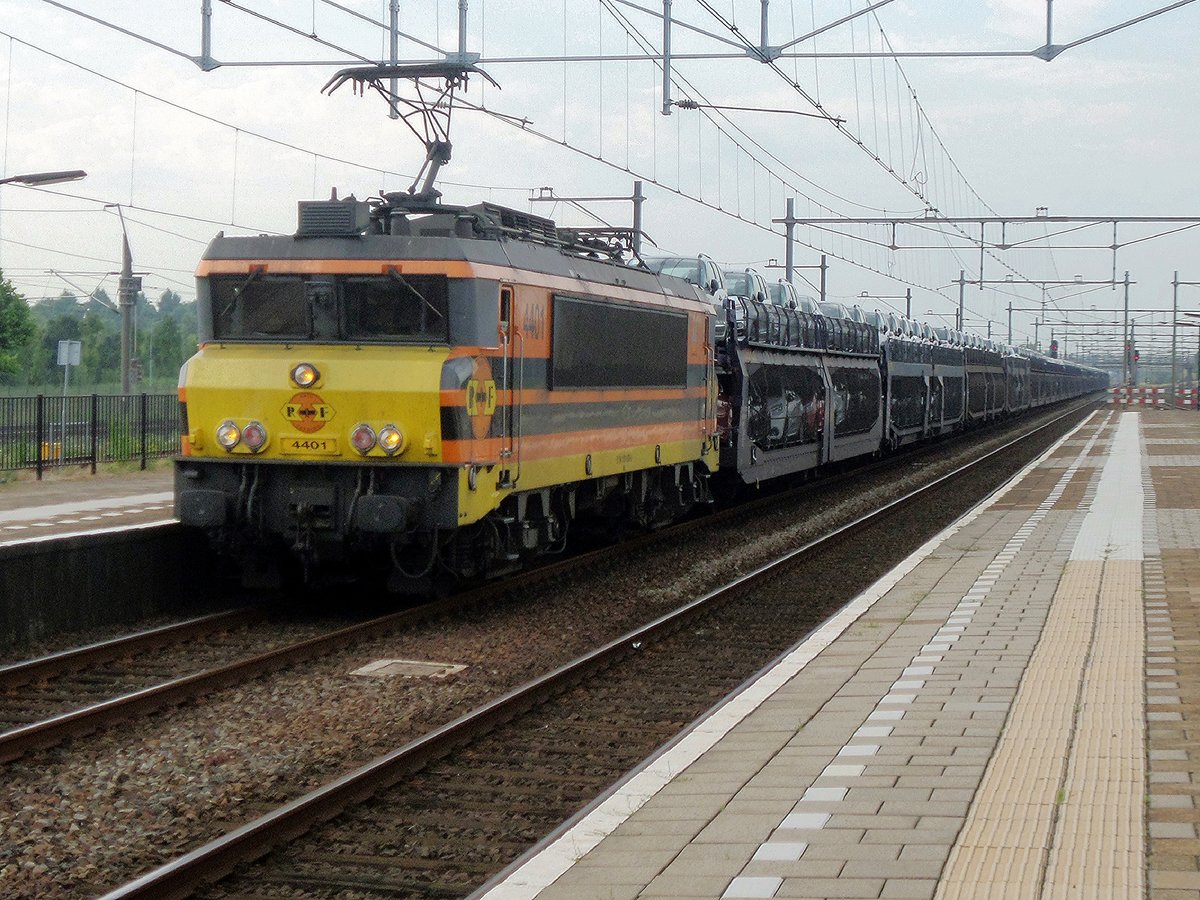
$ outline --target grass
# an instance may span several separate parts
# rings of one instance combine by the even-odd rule
[[[57,467],[47,467],[43,469],[43,481],[66,481],[133,474],[140,472],[140,461],[136,459],[111,462],[101,462],[97,464],[97,472],[95,476],[91,475],[90,464],[72,465]],[[31,468],[10,470],[0,470],[0,490],[5,485],[33,482],[37,480],[35,469]],[[168,472],[173,465],[173,458],[148,458],[145,472]]]

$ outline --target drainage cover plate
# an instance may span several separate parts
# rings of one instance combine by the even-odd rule
[[[458,673],[465,669],[466,665],[426,661],[398,659],[384,659],[375,661],[353,671],[349,674],[364,676],[396,676],[426,678],[444,678]]]

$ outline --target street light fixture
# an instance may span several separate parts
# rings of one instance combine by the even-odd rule
[[[0,179],[0,185],[13,183],[25,186],[44,186],[81,180],[87,176],[86,171],[80,170],[46,172],[12,176],[7,178]]]
[[[32,173],[12,176],[0,179],[0,186],[8,184],[15,184],[28,187],[37,187],[80,180],[88,175],[84,170],[67,170],[60,171]]]

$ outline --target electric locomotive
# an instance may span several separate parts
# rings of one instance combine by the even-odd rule
[[[688,282],[613,263],[622,236],[557,229],[550,220],[496,206],[451,207],[396,195],[372,204],[352,199],[302,203],[295,236],[218,237],[207,247],[197,273],[201,348],[181,371],[179,394],[186,425],[176,477],[177,514],[184,524],[206,529],[225,554],[239,557],[248,571],[266,571],[279,560],[292,568],[385,559],[397,582],[422,586],[438,571],[464,577],[499,573],[530,556],[560,547],[573,520],[584,515],[651,526],[671,520],[708,497],[708,476],[717,464],[712,306]]]

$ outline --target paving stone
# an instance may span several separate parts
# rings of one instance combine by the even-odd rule
[[[1073,884],[1088,886],[1081,896],[1141,896],[1141,891],[1117,889],[1114,874],[1139,853],[1148,814],[1151,900],[1169,900],[1174,891],[1196,894],[1200,852],[1189,747],[1200,738],[1200,657],[1200,490],[1171,489],[1171,510],[1186,496],[1196,507],[1193,550],[1158,550],[1154,502],[1163,453],[1143,473],[1142,485],[1157,485],[1145,506],[1145,566],[1123,560],[1097,562],[1104,598],[1136,596],[1137,616],[1143,616],[1141,592],[1160,594],[1149,620],[1127,625],[1105,617],[1092,629],[1092,610],[1102,608],[1106,617],[1126,608],[1092,594],[1083,600],[1087,624],[1076,636],[1051,630],[1086,621],[1071,615],[1048,618],[1063,603],[1063,580],[1082,570],[1071,557],[1089,505],[1099,502],[1114,440],[1128,442],[1130,415],[1102,412],[1068,445],[937,549],[775,696],[786,712],[757,712],[723,749],[687,772],[699,797],[727,795],[727,802],[691,831],[699,836],[690,846],[649,882],[644,896],[719,896],[729,887],[790,897],[932,897],[955,842],[961,840],[1005,742],[1062,743],[1070,766],[1013,769],[1010,784],[1030,784],[1034,794],[1013,809],[1046,824],[1052,860]],[[1031,661],[1042,647],[1060,647],[1055,663],[1084,647],[1078,672],[1103,672],[1127,664],[1133,668],[1102,690],[1052,674],[1030,682]],[[1145,797],[1145,775],[1125,786],[1119,767],[1145,764],[1143,739],[1127,744],[1118,710],[1134,708],[1149,745],[1151,796]],[[1112,795],[1136,814],[1129,830],[1081,812]],[[650,805],[645,822],[668,830],[659,837],[687,839],[671,815]],[[1012,897],[1028,896],[1016,871],[999,873],[991,884]],[[1014,719],[1030,689],[1042,692],[1029,726]],[[1114,650],[1147,636],[1151,660]],[[1062,835],[1089,834],[1073,857],[1060,852]],[[1200,466],[1198,451],[1170,471],[1190,477]],[[1045,864],[1043,843],[1028,858],[1036,876]],[[1200,424],[1187,417],[1192,445],[1200,444]],[[637,834],[637,816],[621,828],[618,834]],[[1063,497],[1039,507],[1057,483]],[[1090,439],[1092,453],[1079,455]]]

